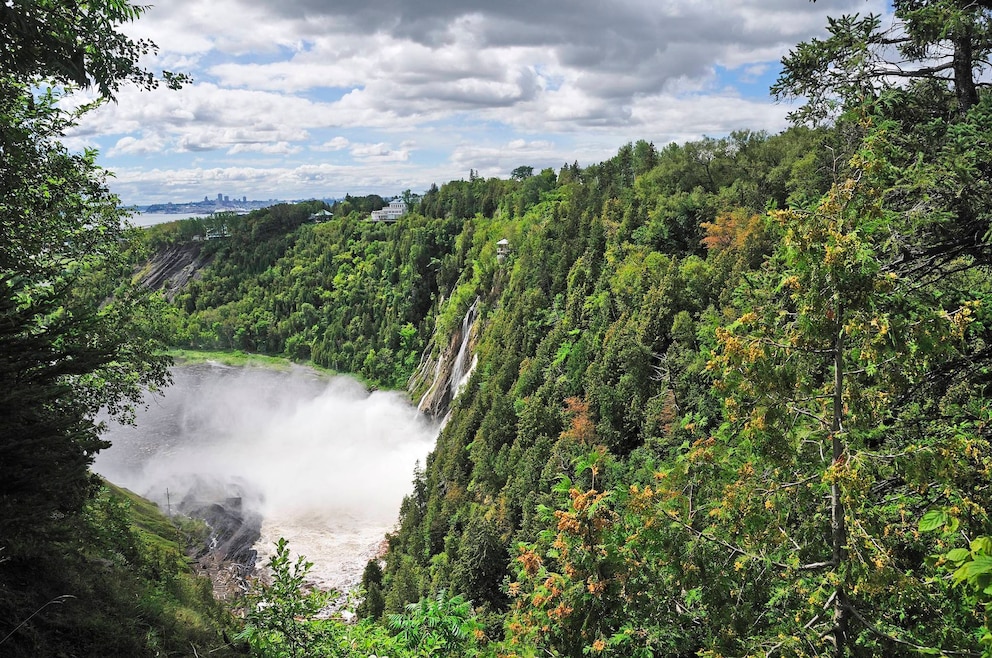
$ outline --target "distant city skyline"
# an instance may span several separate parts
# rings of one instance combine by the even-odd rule
[[[285,202],[285,200],[273,198],[265,199],[255,199],[249,200],[246,195],[231,200],[230,196],[220,192],[214,197],[205,194],[202,201],[198,200],[183,201],[173,200],[150,204],[133,204],[134,207],[143,212],[174,214],[181,214],[185,212],[201,213],[206,212],[214,212],[220,209],[253,209],[265,207],[276,203]]]
[[[148,204],[217,195],[217,190],[237,188],[243,198],[305,198],[426,191],[433,184],[477,174],[505,178],[519,165],[556,168],[576,160],[582,167],[612,156],[624,143],[645,139],[660,147],[706,136],[719,137],[737,129],[781,131],[792,106],[774,102],[767,90],[779,73],[779,59],[799,42],[826,34],[827,16],[852,12],[890,14],[885,0],[838,0],[814,3],[797,0],[703,0],[689,4],[636,0],[619,4],[575,0],[566,12],[552,0],[484,5],[438,0],[427,9],[413,0],[314,3],[310,0],[175,0],[154,6],[125,30],[134,37],[154,39],[161,50],[146,65],[192,74],[194,82],[181,90],[122,91],[116,100],[85,116],[67,142],[71,149],[99,148],[98,162],[115,173],[107,183],[125,204]]]

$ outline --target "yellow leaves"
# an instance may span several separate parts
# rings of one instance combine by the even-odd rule
[[[584,445],[592,445],[596,438],[595,425],[589,415],[589,403],[578,397],[571,397],[566,399],[567,413],[571,418],[570,427],[559,436],[573,440]]]
[[[870,323],[870,325],[876,332],[876,339],[882,339],[889,333],[889,324],[887,319],[881,318],[873,318]]]
[[[976,310],[980,305],[980,300],[971,300],[965,302],[958,310],[950,313],[945,312],[944,315],[951,325],[951,331],[953,335],[959,339],[963,339],[964,334],[968,327],[975,319],[974,315]]]
[[[727,397],[724,401],[725,409],[727,413],[728,419],[732,420],[736,420],[738,416],[737,411],[739,407],[739,403],[736,398],[731,397]]]
[[[890,272],[881,277],[877,277],[874,282],[875,291],[882,294],[890,292],[895,289],[895,286],[898,281],[898,277],[895,273]]]
[[[557,529],[560,532],[564,532],[569,534],[578,535],[581,528],[580,524],[574,513],[566,512],[562,510],[556,510],[554,514],[558,520]]]
[[[724,213],[717,215],[713,222],[705,222],[700,225],[707,232],[701,242],[708,250],[719,252],[729,248],[740,249],[761,232],[762,216],[755,214],[749,214],[742,210],[736,210],[729,213]]]
[[[714,453],[713,449],[716,443],[715,438],[710,437],[706,439],[700,439],[694,442],[692,447],[687,455],[687,459],[691,462],[712,462],[714,458]]]
[[[631,510],[638,513],[642,513],[649,509],[653,503],[654,492],[650,486],[645,487],[642,491],[636,484],[629,487],[630,499],[628,503]]]
[[[757,341],[751,341],[746,352],[746,358],[749,363],[754,363],[765,357],[765,350],[763,345]]]
[[[722,345],[724,353],[734,353],[739,349],[740,341],[731,331],[723,327],[717,327],[715,331],[715,337],[718,343]]]
[[[825,265],[829,267],[837,264],[838,262],[842,262],[845,251],[842,245],[827,245],[825,251],[823,260]]]
[[[583,493],[573,488],[569,492],[572,502],[573,509],[577,512],[585,511],[591,505],[597,503],[604,499],[609,494],[606,492],[597,492],[594,488]]]
[[[521,582],[511,582],[508,587],[508,592],[509,596],[514,597],[519,596],[521,589]]]
[[[787,225],[796,220],[799,214],[793,209],[784,209],[782,210],[773,210],[769,212],[769,216],[774,220],[784,225]]]
[[[592,646],[592,650],[597,653],[602,652],[606,647],[605,641],[601,639],[598,639],[593,642]]]
[[[522,547],[519,549],[522,554],[517,557],[517,561],[523,565],[524,569],[528,576],[534,576],[538,571],[542,563],[540,556],[535,552],[524,547]]]
[[[767,425],[765,415],[765,410],[761,409],[754,409],[748,422],[748,427],[756,431],[763,431],[767,429]]]

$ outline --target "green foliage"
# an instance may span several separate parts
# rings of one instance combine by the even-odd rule
[[[625,145],[605,163],[537,172],[519,167],[508,181],[477,176],[429,188],[407,216],[388,226],[362,221],[383,199],[350,197],[335,208],[334,220],[313,226],[299,209],[281,207],[231,222],[231,241],[212,246],[214,260],[176,302],[181,311],[180,334],[193,345],[289,355],[396,387],[451,344],[470,305],[478,309],[477,365],[404,505],[381,572],[371,564],[363,579],[362,623],[353,631],[290,614],[312,636],[295,650],[274,630],[267,650],[341,652],[347,647],[390,647],[390,654],[495,652],[500,655],[902,655],[978,652],[988,627],[984,544],[959,549],[960,537],[988,537],[990,449],[990,194],[992,106],[974,84],[986,66],[988,11],[983,3],[895,2],[898,44],[874,16],[833,19],[827,39],[799,45],[786,59],[776,94],[809,99],[795,118],[831,126],[769,134],[746,131],[658,149],[646,142]],[[894,84],[884,59],[892,51],[920,68],[909,85]],[[490,645],[474,644],[464,621],[485,625]],[[432,385],[424,366],[410,388],[420,395]],[[390,613],[396,637],[370,621]],[[497,261],[494,244],[506,237],[510,256]],[[934,565],[952,565],[957,576],[935,577]],[[306,599],[295,582],[281,596]]]
[[[214,600],[210,579],[193,573],[184,552],[190,547],[199,548],[205,538],[197,525],[187,522],[175,526],[149,502],[106,483],[85,507],[79,518],[69,524],[74,540],[40,547],[30,558],[13,556],[0,567],[6,587],[0,597],[0,605],[8,622],[0,647],[4,656],[74,655],[85,656],[127,655],[132,656],[154,656],[171,653],[185,654],[191,650],[227,657],[236,653],[222,637],[234,628],[234,620],[222,605]]]
[[[992,536],[979,536],[971,541],[968,548],[955,548],[942,555],[931,556],[933,561],[947,569],[953,569],[952,578],[955,586],[963,586],[967,591],[965,602],[981,610],[984,615],[984,625],[976,632],[983,650],[982,657],[987,658],[992,655]],[[920,519],[919,528],[922,532],[932,532],[940,529],[945,535],[953,536],[957,528],[956,520],[944,510],[933,509]]]
[[[485,249],[477,250],[471,279],[465,277],[440,312],[442,332],[460,322],[466,307],[479,296],[486,325],[476,349],[480,364],[474,381],[458,401],[418,487],[419,495],[403,505],[400,530],[391,538],[384,579],[388,610],[419,599],[423,593],[449,587],[470,597],[486,612],[503,612],[511,600],[498,588],[512,568],[505,561],[515,538],[531,543],[548,521],[539,510],[553,503],[552,487],[562,472],[571,472],[574,458],[605,454],[599,446],[624,459],[607,468],[583,469],[580,477],[602,488],[649,451],[670,454],[684,441],[712,424],[720,409],[709,388],[706,353],[713,345],[714,305],[728,295],[720,287],[739,280],[740,273],[760,262],[772,243],[775,229],[757,222],[717,249],[704,247],[705,225],[729,197],[723,189],[750,168],[764,187],[774,174],[782,201],[792,192],[786,173],[813,134],[797,130],[784,136],[738,135],[713,167],[714,192],[662,187],[679,184],[688,153],[699,146],[671,147],[659,153],[645,143],[623,149],[615,160],[582,170],[572,166],[561,170],[556,191],[514,223],[472,221],[475,238],[487,231],[483,246],[506,236],[513,246],[513,259],[490,279],[478,273],[489,262]],[[610,610],[602,628],[620,628],[620,610]],[[562,629],[560,636],[576,643],[579,637]]]
[[[478,656],[477,644],[483,636],[481,625],[473,615],[470,603],[461,596],[448,597],[445,591],[441,590],[435,596],[407,605],[405,614],[393,614],[389,616],[390,626],[398,632],[398,639],[401,644],[418,656]]]
[[[138,243],[117,198],[109,192],[93,151],[72,154],[60,141],[82,115],[129,83],[154,88],[157,78],[138,64],[139,57],[155,50],[151,42],[132,40],[119,30],[145,10],[122,0],[103,0],[79,6],[42,0],[18,0],[0,5],[0,231],[0,490],[0,616],[4,621],[0,652],[13,656],[62,655],[160,655],[204,647],[225,654],[221,633],[227,617],[212,600],[209,582],[191,575],[171,524],[166,537],[149,528],[134,528],[129,495],[107,489],[87,470],[97,452],[107,446],[97,416],[100,411],[127,422],[146,389],[166,385],[168,358],[160,353],[169,330],[163,316],[163,300],[131,283],[132,248]],[[64,99],[72,85],[97,88],[98,100],[75,109],[65,109]],[[182,76],[163,75],[170,87],[183,81]]]
[[[293,561],[290,556],[287,541],[281,537],[276,546],[276,552],[266,563],[271,573],[271,583],[259,582],[248,596],[244,630],[239,635],[239,639],[247,640],[255,652],[260,656],[276,658],[281,657],[304,658],[324,655],[323,645],[335,643],[337,626],[320,622],[316,617],[330,601],[330,594],[314,588],[307,589],[306,576],[313,565],[302,556]]]
[[[183,313],[181,333],[190,347],[283,355],[340,371],[356,373],[373,384],[394,387],[402,386],[415,368],[433,327],[433,312],[442,278],[451,268],[442,263],[455,257],[450,253],[458,223],[409,215],[394,225],[370,224],[355,212],[318,225],[306,223],[314,207],[300,204],[265,209],[228,223],[229,238],[205,243],[214,252],[212,264],[174,300]]]
[[[292,561],[286,539],[280,539],[276,547],[276,554],[269,559],[270,582],[258,582],[249,595],[245,627],[238,638],[247,640],[255,655],[267,657],[342,657],[358,655],[387,655],[399,658],[433,656],[479,656],[479,648],[485,637],[470,604],[461,596],[449,597],[443,594],[408,605],[404,614],[389,615],[389,626],[395,633],[388,632],[385,626],[366,620],[350,625],[334,618],[326,619],[318,618],[330,602],[331,594],[314,589],[307,584],[306,576],[312,565],[303,555]],[[382,573],[375,562],[370,562],[362,579],[366,592],[382,580]]]
[[[364,594],[362,601],[356,609],[356,613],[360,619],[378,620],[382,616],[385,610],[385,601],[382,589],[383,585],[383,572],[377,560],[370,560],[364,569],[360,585],[361,590]]]
[[[899,86],[908,81],[915,83],[922,81],[931,94],[940,89],[946,97],[951,86],[957,111],[963,115],[979,101],[977,81],[988,67],[987,56],[992,46],[989,36],[991,8],[982,3],[963,3],[956,0],[897,0],[894,4],[894,26],[883,26],[880,15],[849,15],[828,19],[829,38],[801,43],[783,60],[783,72],[771,91],[779,97],[804,98],[807,104],[792,115],[795,120],[814,123],[835,115],[837,111],[859,106],[874,99],[879,91]]]
[[[96,86],[102,97],[112,98],[123,83],[133,83],[148,88],[155,87],[158,81],[153,74],[138,65],[139,58],[158,51],[155,44],[147,40],[132,40],[118,30],[121,25],[135,21],[147,9],[124,0],[99,0],[88,5],[85,12],[74,7],[46,0],[15,0],[0,7],[0,75],[15,77],[22,80],[48,79],[59,85],[74,84],[81,87]],[[177,86],[187,80],[186,76],[166,72],[162,76],[170,86]]]
[[[31,554],[44,542],[64,537],[67,518],[78,514],[95,487],[86,469],[104,446],[95,418],[101,407],[125,421],[145,389],[166,384],[168,358],[157,354],[163,345],[164,327],[158,317],[161,301],[128,282],[130,264],[125,252],[136,236],[128,229],[118,201],[105,187],[106,173],[95,164],[95,152],[71,153],[59,141],[89,107],[67,112],[59,103],[65,92],[46,85],[75,81],[95,84],[105,97],[127,80],[145,75],[136,63],[140,48],[116,30],[141,12],[126,2],[99,2],[82,16],[49,2],[9,2],[2,8],[4,44],[0,53],[0,190],[0,231],[4,236],[0,249],[0,481],[0,536],[9,554]],[[34,42],[43,26],[45,34]]]
[[[934,579],[926,555],[954,548],[950,538],[919,535],[916,518],[975,537],[989,532],[988,319],[988,191],[978,172],[986,172],[987,101],[980,100],[961,116],[948,93],[925,94],[922,87],[889,90],[856,107],[833,129],[793,129],[775,137],[747,132],[659,150],[626,146],[608,163],[562,169],[554,191],[516,221],[527,227],[513,240],[513,259],[491,280],[465,277],[442,314],[453,325],[477,296],[485,310],[475,377],[459,399],[390,542],[383,584],[393,606],[448,587],[463,593],[505,624],[497,652],[509,655],[893,655],[977,650],[985,613],[946,579]],[[481,546],[514,546],[508,570],[478,569]],[[500,577],[507,598],[491,597]]]

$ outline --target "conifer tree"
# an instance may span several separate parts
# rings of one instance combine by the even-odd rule
[[[154,87],[156,78],[138,65],[137,58],[155,45],[130,39],[117,31],[120,25],[137,17],[143,10],[123,0],[104,0],[84,5],[36,0],[18,0],[0,5],[0,234],[0,477],[0,543],[12,556],[30,554],[41,540],[56,538],[92,491],[88,465],[103,446],[96,417],[101,408],[125,418],[145,387],[165,384],[167,359],[154,353],[162,340],[148,296],[126,282],[130,267],[124,254],[130,235],[117,198],[109,192],[93,151],[70,153],[59,140],[90,105],[76,111],[63,110],[57,102],[75,85],[93,86],[107,100],[127,81]]]
[[[943,417],[927,419],[921,403],[909,404],[933,371],[968,357],[970,324],[979,316],[986,286],[952,296],[898,273],[890,247],[905,218],[889,209],[872,173],[883,169],[888,125],[875,129],[851,164],[856,176],[838,182],[813,210],[794,209],[773,213],[785,235],[770,261],[740,289],[738,320],[717,332],[719,348],[710,365],[718,377],[717,388],[725,394],[727,421],[719,434],[725,468],[734,474],[710,512],[712,536],[738,551],[738,570],[771,566],[779,571],[780,583],[769,582],[769,606],[789,615],[769,619],[769,639],[753,638],[764,651],[829,653],[820,638],[828,639],[832,656],[851,656],[856,644],[888,650],[904,646],[948,650],[968,642],[957,630],[969,624],[946,604],[940,585],[929,580],[914,536],[917,512],[933,503],[931,487],[941,486],[941,497],[969,513],[971,531],[987,527],[986,496],[970,477],[976,465],[965,445],[988,445],[968,411],[946,397],[941,403]],[[947,273],[944,284],[960,290],[967,284],[967,275]],[[946,620],[940,629],[929,623],[927,616]],[[926,613],[907,612],[922,605]]]

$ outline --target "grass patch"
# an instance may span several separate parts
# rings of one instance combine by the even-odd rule
[[[145,543],[158,545],[182,552],[190,545],[206,542],[210,532],[205,522],[179,514],[170,518],[158,505],[124,488],[104,480],[103,484],[107,487],[112,495],[126,502],[129,512],[131,526]]]
[[[190,364],[216,362],[226,366],[239,367],[261,367],[280,370],[287,370],[298,364],[286,358],[234,351],[205,351],[180,349],[182,350],[168,350],[167,354],[180,364]]]
[[[384,387],[377,386],[358,373],[344,373],[309,362],[297,362],[285,357],[273,356],[243,352],[238,350],[226,351],[194,350],[186,349],[172,349],[165,353],[174,359],[177,365],[196,364],[214,362],[231,367],[256,367],[287,371],[295,367],[305,367],[327,377],[338,376],[346,376],[359,381],[369,390],[376,390]],[[394,390],[404,390],[402,387]]]
[[[166,518],[154,504],[126,490],[103,481],[99,492],[89,501],[81,514],[64,519],[70,530],[65,537],[0,561],[0,619],[8,622],[6,631],[0,633],[0,655],[12,658],[34,658],[38,656],[127,656],[136,658],[192,655],[231,658],[239,654],[226,638],[235,635],[241,626],[220,601],[214,600],[210,580],[193,572],[185,551],[186,543],[202,541],[195,533],[206,529],[204,524]]]

